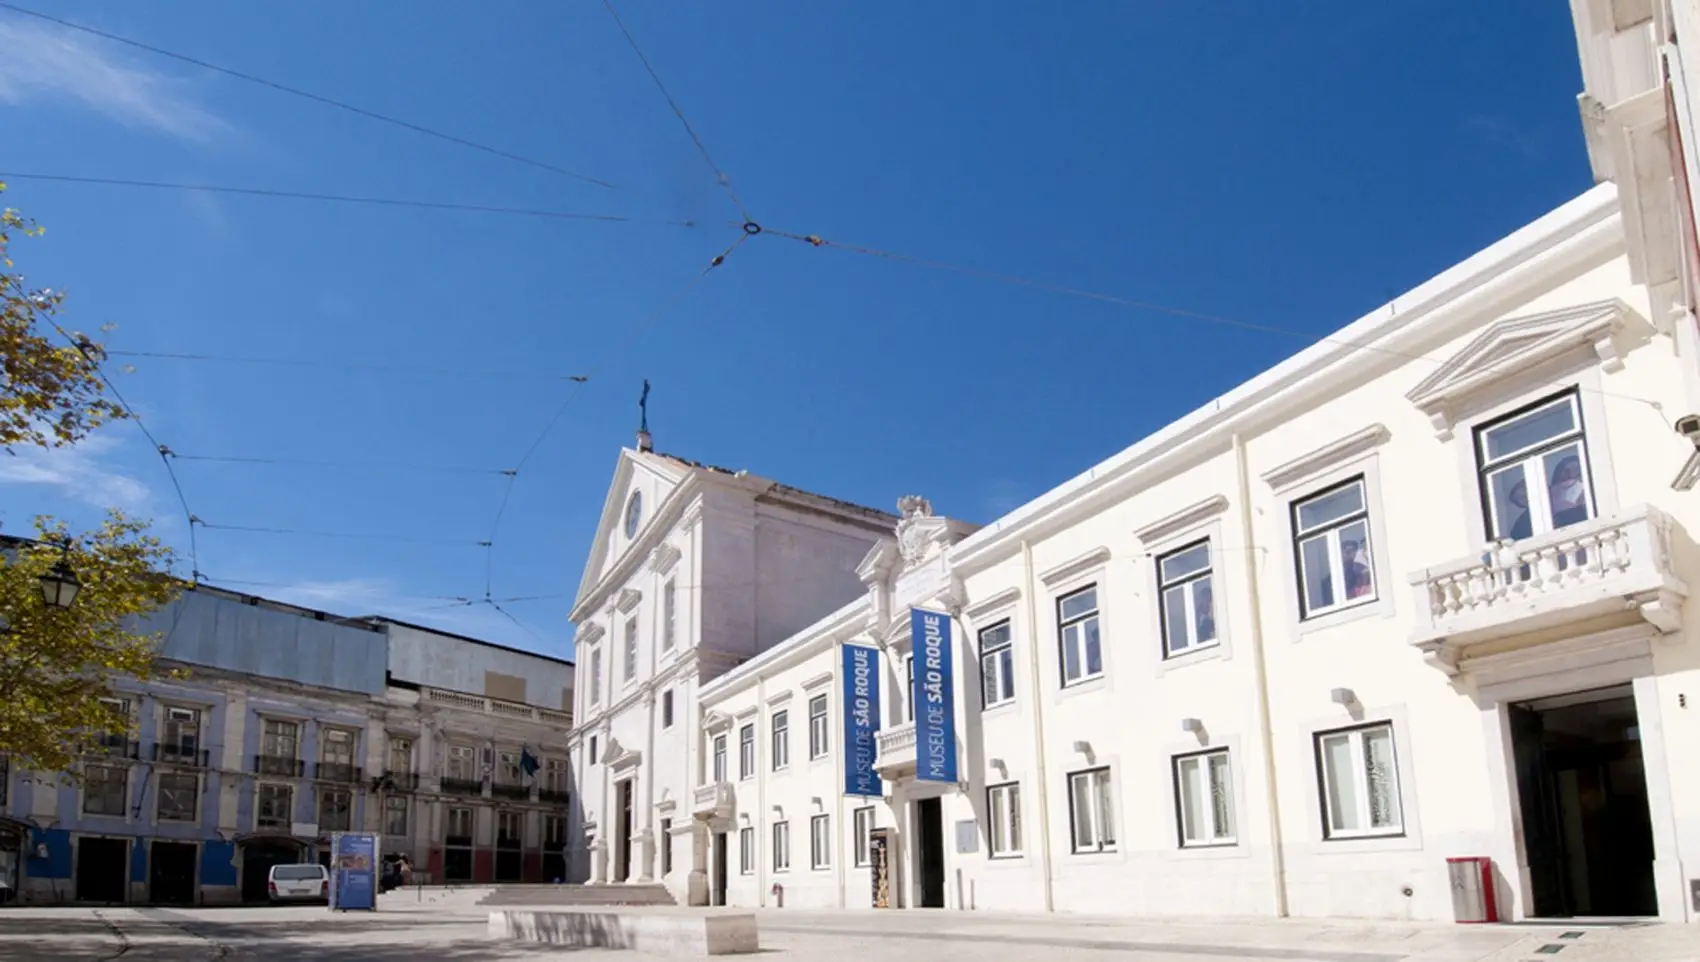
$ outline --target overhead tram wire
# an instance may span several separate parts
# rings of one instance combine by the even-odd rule
[[[1396,358],[1442,365],[1448,360],[1330,335],[1317,335],[1269,324],[1244,320],[1155,302],[1077,288],[1033,278],[876,248],[833,241],[817,235],[804,235],[766,227],[751,230],[752,235],[768,235],[804,243],[815,248],[826,248],[950,273],[954,273],[1140,311],[1165,315],[1179,319],[1281,336],[1312,344],[1326,343],[1357,351],[1369,352]],[[1662,406],[1651,399],[1580,385],[1578,389],[1592,394],[1645,404],[1662,414]],[[1508,365],[1500,368],[1487,368],[1495,373],[1517,373],[1515,366]]]
[[[485,547],[486,542],[468,538],[433,538],[383,533],[347,532],[252,525],[238,525],[217,523],[196,519],[196,523],[202,528],[209,531],[225,531],[319,538],[381,541],[420,544],[432,544],[452,546]]]
[[[552,374],[528,372],[469,370],[393,364],[380,364],[312,359],[276,358],[159,351],[121,350],[106,350],[108,356],[202,362],[284,366],[309,368],[415,374],[461,378],[472,377],[508,380],[538,380],[584,382],[586,375]]]
[[[511,470],[444,465],[374,462],[350,462],[291,458],[191,455],[170,451],[168,457],[181,461],[264,466],[294,466],[357,471],[404,471],[408,472],[500,476],[511,475]]]
[[[603,179],[488,145],[463,137],[228,67],[60,18],[0,0],[0,8],[154,54],[176,60],[247,82],[265,87],[430,137],[608,189],[619,189],[617,185]]]
[[[485,597],[489,598],[493,589],[493,558],[494,548],[514,487],[521,471],[535,454],[582,392],[584,384],[592,377],[597,376],[670,313],[679,302],[753,235],[745,230],[727,247],[710,259],[709,263],[674,291],[636,325],[620,343],[584,378],[577,381],[539,433],[511,469],[487,538],[483,543],[486,550],[486,572]]]
[[[493,214],[555,220],[630,224],[693,228],[698,226],[695,222],[614,214],[602,214],[520,207],[339,194],[252,187],[172,182],[127,178],[17,172],[0,172],[0,177],[15,180],[222,194],[277,199]]]
[[[693,143],[746,224],[754,222],[734,188],[729,177],[714,159],[677,101],[673,96],[633,35],[617,12],[612,0],[603,0],[604,7]]]

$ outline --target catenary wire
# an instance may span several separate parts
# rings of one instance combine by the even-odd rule
[[[226,531],[337,539],[386,541],[393,542],[484,547],[486,542],[468,538],[431,538],[384,533],[347,532],[252,525],[225,524],[204,521],[196,517],[193,523],[208,531]]]
[[[0,0],[0,8],[188,64],[305,99],[427,136],[605,188],[617,188],[611,182],[550,163],[525,156],[309,91],[88,26]]]
[[[283,582],[260,580],[225,578],[203,573],[201,582],[215,587],[224,586],[237,586],[300,590],[313,587],[312,583],[294,582]],[[426,595],[410,596],[404,600],[458,602],[464,600],[461,596],[439,595]],[[430,610],[440,606],[431,606],[423,610]],[[439,607],[451,607],[454,605],[445,605]]]
[[[414,374],[460,378],[471,377],[510,380],[516,379],[581,382],[586,379],[586,375],[549,374],[534,372],[512,372],[481,370],[465,370],[437,367],[333,361],[313,359],[278,358],[195,353],[112,349],[105,352],[110,356],[199,362],[264,365],[340,370]]]
[[[752,219],[724,170],[716,163],[705,144],[633,35],[617,12],[612,0],[603,0],[604,7],[651,79],[715,176],[718,183],[724,190],[746,223]]]
[[[688,228],[699,226],[695,222],[614,214],[603,214],[508,206],[328,193],[267,188],[158,181],[130,178],[86,176],[7,171],[0,176],[16,180],[223,194],[277,199],[495,214],[572,221],[643,224]]]
[[[941,271],[986,279],[1010,285],[1027,287],[1060,295],[1100,302],[1135,310],[1166,315],[1179,319],[1276,335],[1312,343],[1328,343],[1355,351],[1369,352],[1402,359],[1445,365],[1448,359],[1327,335],[1317,335],[1287,328],[1164,304],[1072,287],[1038,279],[876,248],[833,241],[817,235],[804,235],[762,226],[757,233],[802,242],[817,248],[827,248]],[[1662,412],[1661,404],[1648,398],[1579,385],[1578,389],[1585,392],[1644,404]],[[1486,369],[1498,373],[1515,373],[1516,366]]]
[[[168,457],[181,461],[187,461],[264,466],[296,466],[359,471],[397,471],[431,473],[487,475],[501,476],[512,474],[511,470],[444,465],[432,465],[395,462],[348,462],[340,461],[290,458],[192,455],[169,451]]]

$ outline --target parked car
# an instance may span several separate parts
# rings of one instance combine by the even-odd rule
[[[274,865],[270,870],[268,881],[268,894],[271,902],[329,902],[330,877],[328,871],[324,866],[314,863]]]

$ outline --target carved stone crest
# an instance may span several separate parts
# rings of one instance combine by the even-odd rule
[[[902,516],[896,528],[896,535],[901,555],[906,566],[913,566],[924,559],[928,540],[928,528],[933,527],[924,522],[933,517],[932,505],[925,497],[910,495],[899,498],[898,509]]]

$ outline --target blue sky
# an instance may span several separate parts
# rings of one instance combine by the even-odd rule
[[[641,380],[649,379],[657,448],[889,509],[902,493],[926,494],[939,512],[981,523],[1017,506],[1305,345],[1303,339],[1203,323],[764,236],[743,245],[699,283],[690,280],[737,236],[738,215],[603,9],[595,0],[467,4],[435,0],[231,4],[201,0],[124,4],[34,0],[36,10],[421,124],[616,184],[604,188],[0,10],[1,171],[220,185],[632,216],[634,222],[604,223],[49,182],[13,176],[4,199],[49,227],[13,252],[32,282],[70,291],[65,318],[83,330],[113,323],[112,349],[395,367],[401,371],[118,357],[113,377],[157,437],[180,455],[377,463],[362,469],[178,461],[188,507],[207,523],[425,539],[421,542],[200,530],[198,566],[211,580],[261,582],[243,589],[350,614],[380,611],[563,656],[571,652],[566,614],[620,446],[631,443]],[[1575,98],[1581,82],[1564,4],[1119,2],[976,3],[740,2],[621,4],[625,20],[759,224],[1322,336],[1588,187]],[[0,458],[0,524],[18,532],[40,511],[91,523],[109,503],[150,516],[187,561],[187,524],[160,461],[133,425],[115,425],[73,450]],[[440,607],[486,591],[486,551],[505,479],[573,388],[562,376],[595,373],[519,473],[491,554],[491,590],[523,626],[484,606]]]

